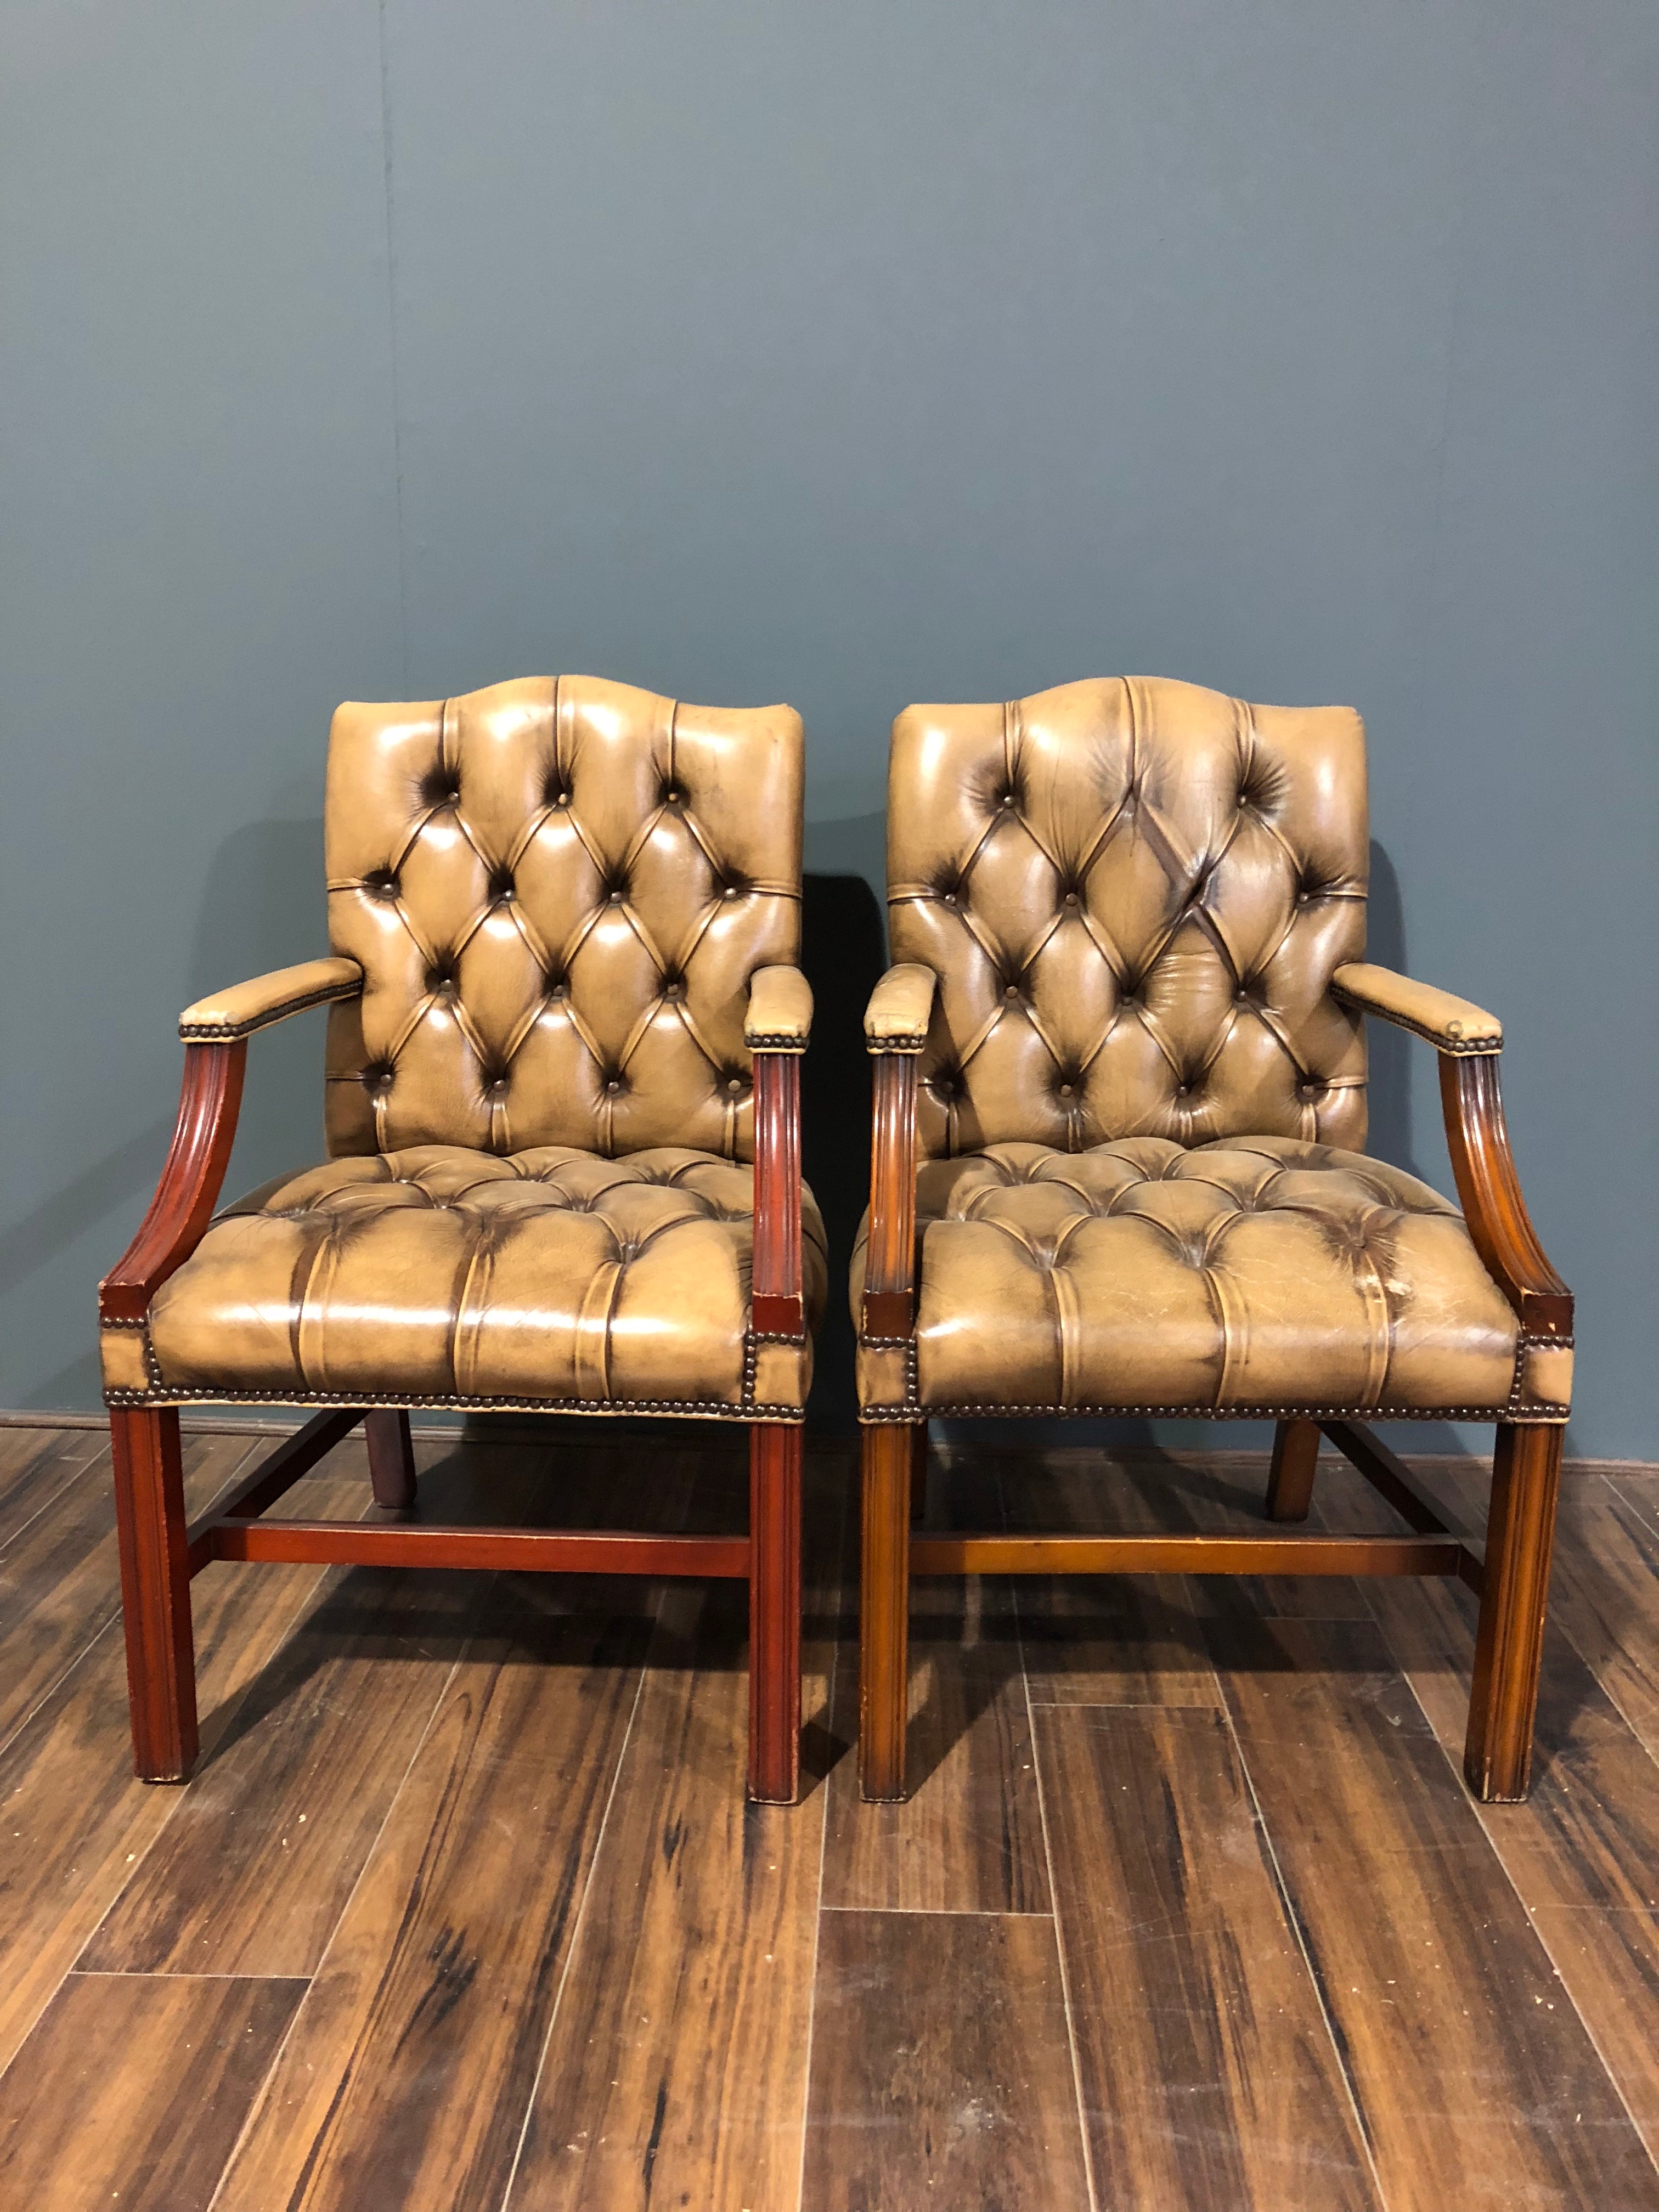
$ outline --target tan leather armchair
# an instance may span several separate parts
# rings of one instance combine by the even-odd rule
[[[792,709],[707,710],[615,684],[567,677],[509,683],[448,702],[340,708],[331,734],[325,817],[331,957],[240,985],[185,1011],[184,1097],[161,1184],[130,1250],[100,1287],[101,1349],[113,1439],[136,1767],[146,1779],[183,1779],[198,1752],[188,1580],[214,1558],[746,1577],[751,1613],[750,1793],[773,1801],[796,1794],[799,1728],[800,1431],[827,1278],[823,1222],[800,1178],[799,1060],[811,1030],[811,994],[799,969],[804,747]],[[263,1510],[361,1419],[380,1503],[414,1507],[409,1407],[695,1416],[747,1423],[752,1441],[750,1532],[724,1538],[260,1521]],[[325,1161],[281,1177],[213,1217],[234,1132],[249,1034],[302,1009],[326,1004]],[[178,1408],[207,1401],[317,1407],[310,1422],[196,1526],[185,1524]]]
[[[1350,710],[1256,708],[1179,682],[1124,679],[1074,684],[1011,704],[910,708],[893,727],[887,851],[892,967],[871,999],[866,1029],[876,1078],[872,1205],[852,1267],[863,1440],[862,1786],[878,1800],[903,1794],[908,1589],[911,1573],[1187,1571],[1455,1574],[1480,1593],[1480,1628],[1465,1769],[1484,1800],[1526,1794],[1561,1445],[1571,1384],[1573,1302],[1538,1245],[1516,1181],[1499,1097],[1500,1025],[1470,1003],[1364,963],[1368,836],[1364,730]],[[1413,1533],[1403,1536],[1094,1537],[911,1534],[909,1495],[930,1417],[976,1414],[1256,1416],[1276,1423],[1267,1512],[1277,1522],[1307,1516],[1322,1431],[1398,1507]],[[1365,1155],[1366,1014],[1398,1023],[1436,1047],[1460,1210],[1411,1176]],[[1374,1418],[1489,1420],[1498,1425],[1490,1524],[1484,1548],[1452,1534],[1368,1422]]]

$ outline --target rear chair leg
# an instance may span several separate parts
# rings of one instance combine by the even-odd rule
[[[800,1496],[803,1429],[797,1424],[756,1423],[750,1427],[750,1635],[748,1795],[759,1802],[791,1803],[798,1794],[800,1723]]]
[[[148,1782],[181,1782],[188,1778],[198,1753],[198,1734],[179,1418],[175,1407],[118,1407],[110,1410],[130,1705],[136,1774]]]
[[[1301,1522],[1309,1517],[1322,1433],[1316,1421],[1294,1418],[1276,1424],[1266,1503],[1267,1516],[1275,1522]]]
[[[399,1408],[380,1408],[366,1411],[363,1420],[373,1493],[378,1505],[392,1510],[405,1510],[416,1504],[417,1484],[408,1411]]]
[[[860,1778],[862,1796],[868,1801],[896,1801],[904,1797],[907,1708],[909,1503],[915,1430],[904,1425],[870,1424],[862,1427],[862,1516],[860,1635]]]
[[[1498,1430],[1464,1766],[1469,1786],[1484,1802],[1518,1802],[1528,1796],[1547,1588],[1550,1572],[1564,1431],[1557,1425],[1501,1425]]]

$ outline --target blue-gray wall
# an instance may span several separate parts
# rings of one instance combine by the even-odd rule
[[[885,728],[912,698],[1008,696],[1089,673],[1173,673],[1265,701],[1354,702],[1371,730],[1379,954],[1502,1012],[1512,1127],[1540,1230],[1581,1300],[1578,1452],[1659,1457],[1650,1385],[1655,1246],[1656,466],[1659,448],[1659,13],[1648,0],[1137,0],[532,4],[532,0],[12,2],[0,18],[0,714],[3,714],[0,1405],[94,1404],[93,1284],[133,1227],[164,1149],[179,1064],[173,1015],[197,991],[319,948],[322,743],[337,699],[451,693],[510,674],[580,669],[714,702],[793,701],[809,726],[813,864],[878,872]],[[256,1043],[236,1182],[316,1152],[320,1026],[313,1016]],[[1377,1145],[1444,1183],[1431,1054],[1379,1051]]]

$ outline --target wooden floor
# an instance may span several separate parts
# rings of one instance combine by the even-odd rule
[[[1531,1803],[1479,1809],[1458,1776],[1474,1607],[1455,1584],[1185,1581],[921,1585],[913,1633],[913,1802],[862,1807],[849,1747],[856,1707],[851,1450],[808,1450],[808,1795],[793,1812],[744,1807],[744,1632],[742,1588],[213,1565],[194,1585],[205,1753],[188,1790],[145,1788],[130,1779],[108,1455],[94,1431],[9,1429],[0,1446],[0,2203],[40,2212],[1115,2212],[1659,2207],[1659,1477],[1569,1473]],[[621,1436],[594,1424],[568,1438],[424,1443],[422,1508],[437,1518],[741,1527],[741,1437],[679,1430]],[[933,1467],[928,1517],[936,1525],[1258,1527],[1260,1469],[985,1454]],[[356,1439],[282,1503],[297,1515],[372,1513]],[[1392,1518],[1327,1451],[1316,1510],[1331,1528],[1387,1528]],[[216,1434],[188,1443],[187,1479],[199,1506],[268,1442]],[[1475,1516],[1479,1486],[1448,1473],[1441,1494]]]

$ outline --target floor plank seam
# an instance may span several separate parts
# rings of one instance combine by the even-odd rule
[[[635,1690],[594,1840],[580,1899],[572,1920],[566,1950],[536,2068],[531,2081],[517,2143],[500,2201],[499,2212],[507,2212],[521,2163],[546,2063],[601,1858],[606,1832],[646,1685],[665,1591],[659,1584],[653,1601],[653,1630],[639,1666]]]
[[[1424,1717],[1429,1732],[1474,1812],[1477,1826],[1548,1963],[1555,1982],[1581,2026],[1620,2106],[1623,2110],[1656,2172],[1659,2175],[1659,2151],[1642,2125],[1614,2072],[1592,2025],[1574,1997],[1543,1929],[1539,1926],[1489,1826],[1480,1802],[1468,1789],[1457,1757],[1440,1736],[1372,1595],[1362,1584],[1362,1597],[1401,1679]]]
[[[0,1758],[5,1754],[103,1638],[122,1620],[122,1607],[118,1595],[114,1611],[70,1658],[9,1734],[0,1738]],[[60,1487],[40,1510],[43,1513],[59,1501],[81,1477],[77,1476]],[[235,1463],[232,1478],[245,1466],[252,1449]],[[35,1514],[26,1526],[40,1516]]]
[[[73,1966],[65,1973],[64,1980],[152,1981],[167,1984],[198,1981],[305,1983],[308,1985],[313,1977],[302,1974],[269,1974],[186,1970],[103,1969]]]
[[[1561,1607],[1556,1607],[1550,1616],[1587,1668],[1643,1751],[1656,1765],[1659,1765],[1659,1749],[1621,1702],[1615,1688],[1603,1679]],[[1621,1518],[1616,1508],[1639,1513],[1609,1476],[1603,1474],[1597,1477],[1613,1501],[1614,1518]],[[1576,1571],[1571,1565],[1565,1571],[1571,1580],[1577,1582]],[[1560,1567],[1560,1547],[1558,1541],[1554,1567]]]
[[[94,1650],[120,1622],[120,1610],[118,1606],[116,1612],[98,1628],[86,1644],[80,1648],[7,1735],[0,1739],[0,1758],[3,1756],[19,1739]]]
[[[1262,1839],[1280,1903],[1301,1955],[1342,2079],[1379,2206],[1388,2208],[1389,2200],[1382,2186],[1374,2145],[1343,2038],[1337,2033],[1322,1976],[1316,1963],[1303,1919],[1296,1907],[1249,1763],[1224,1682],[1218,1668],[1215,1670],[1222,1713]]]
[[[95,1467],[102,1453],[94,1453],[90,1458],[73,1463],[67,1471],[64,1480],[17,1527],[0,1547],[0,1565],[5,1560],[41,1516],[51,1510]]]
[[[1018,1658],[1026,1700],[1028,1729],[1049,1898],[1049,1915],[1054,1925],[1055,1954],[1072,2067],[1075,2113],[1081,2148],[1085,2181],[1091,2212],[1102,2212],[1085,2105],[1081,2068],[1063,1931],[1059,1917],[1053,1855],[1042,1767],[1027,1671],[1018,1589],[1011,1594]],[[1003,1520],[1006,1522],[1006,1499],[1002,1499]],[[1001,1499],[1000,1479],[996,1486]]]
[[[204,2212],[213,2212],[273,2084],[287,2046],[326,1964],[333,1942],[373,1863],[377,1848],[443,1705],[444,1699],[474,1640],[470,1635],[464,1639],[437,1693],[396,1790],[391,1794],[382,1819],[307,1980],[307,1996],[300,2002],[273,2050],[270,2061],[249,2105],[240,2130]],[[304,1620],[295,1624],[294,1633],[298,1634]],[[274,1663],[277,1654],[273,1653],[267,1665]]]

